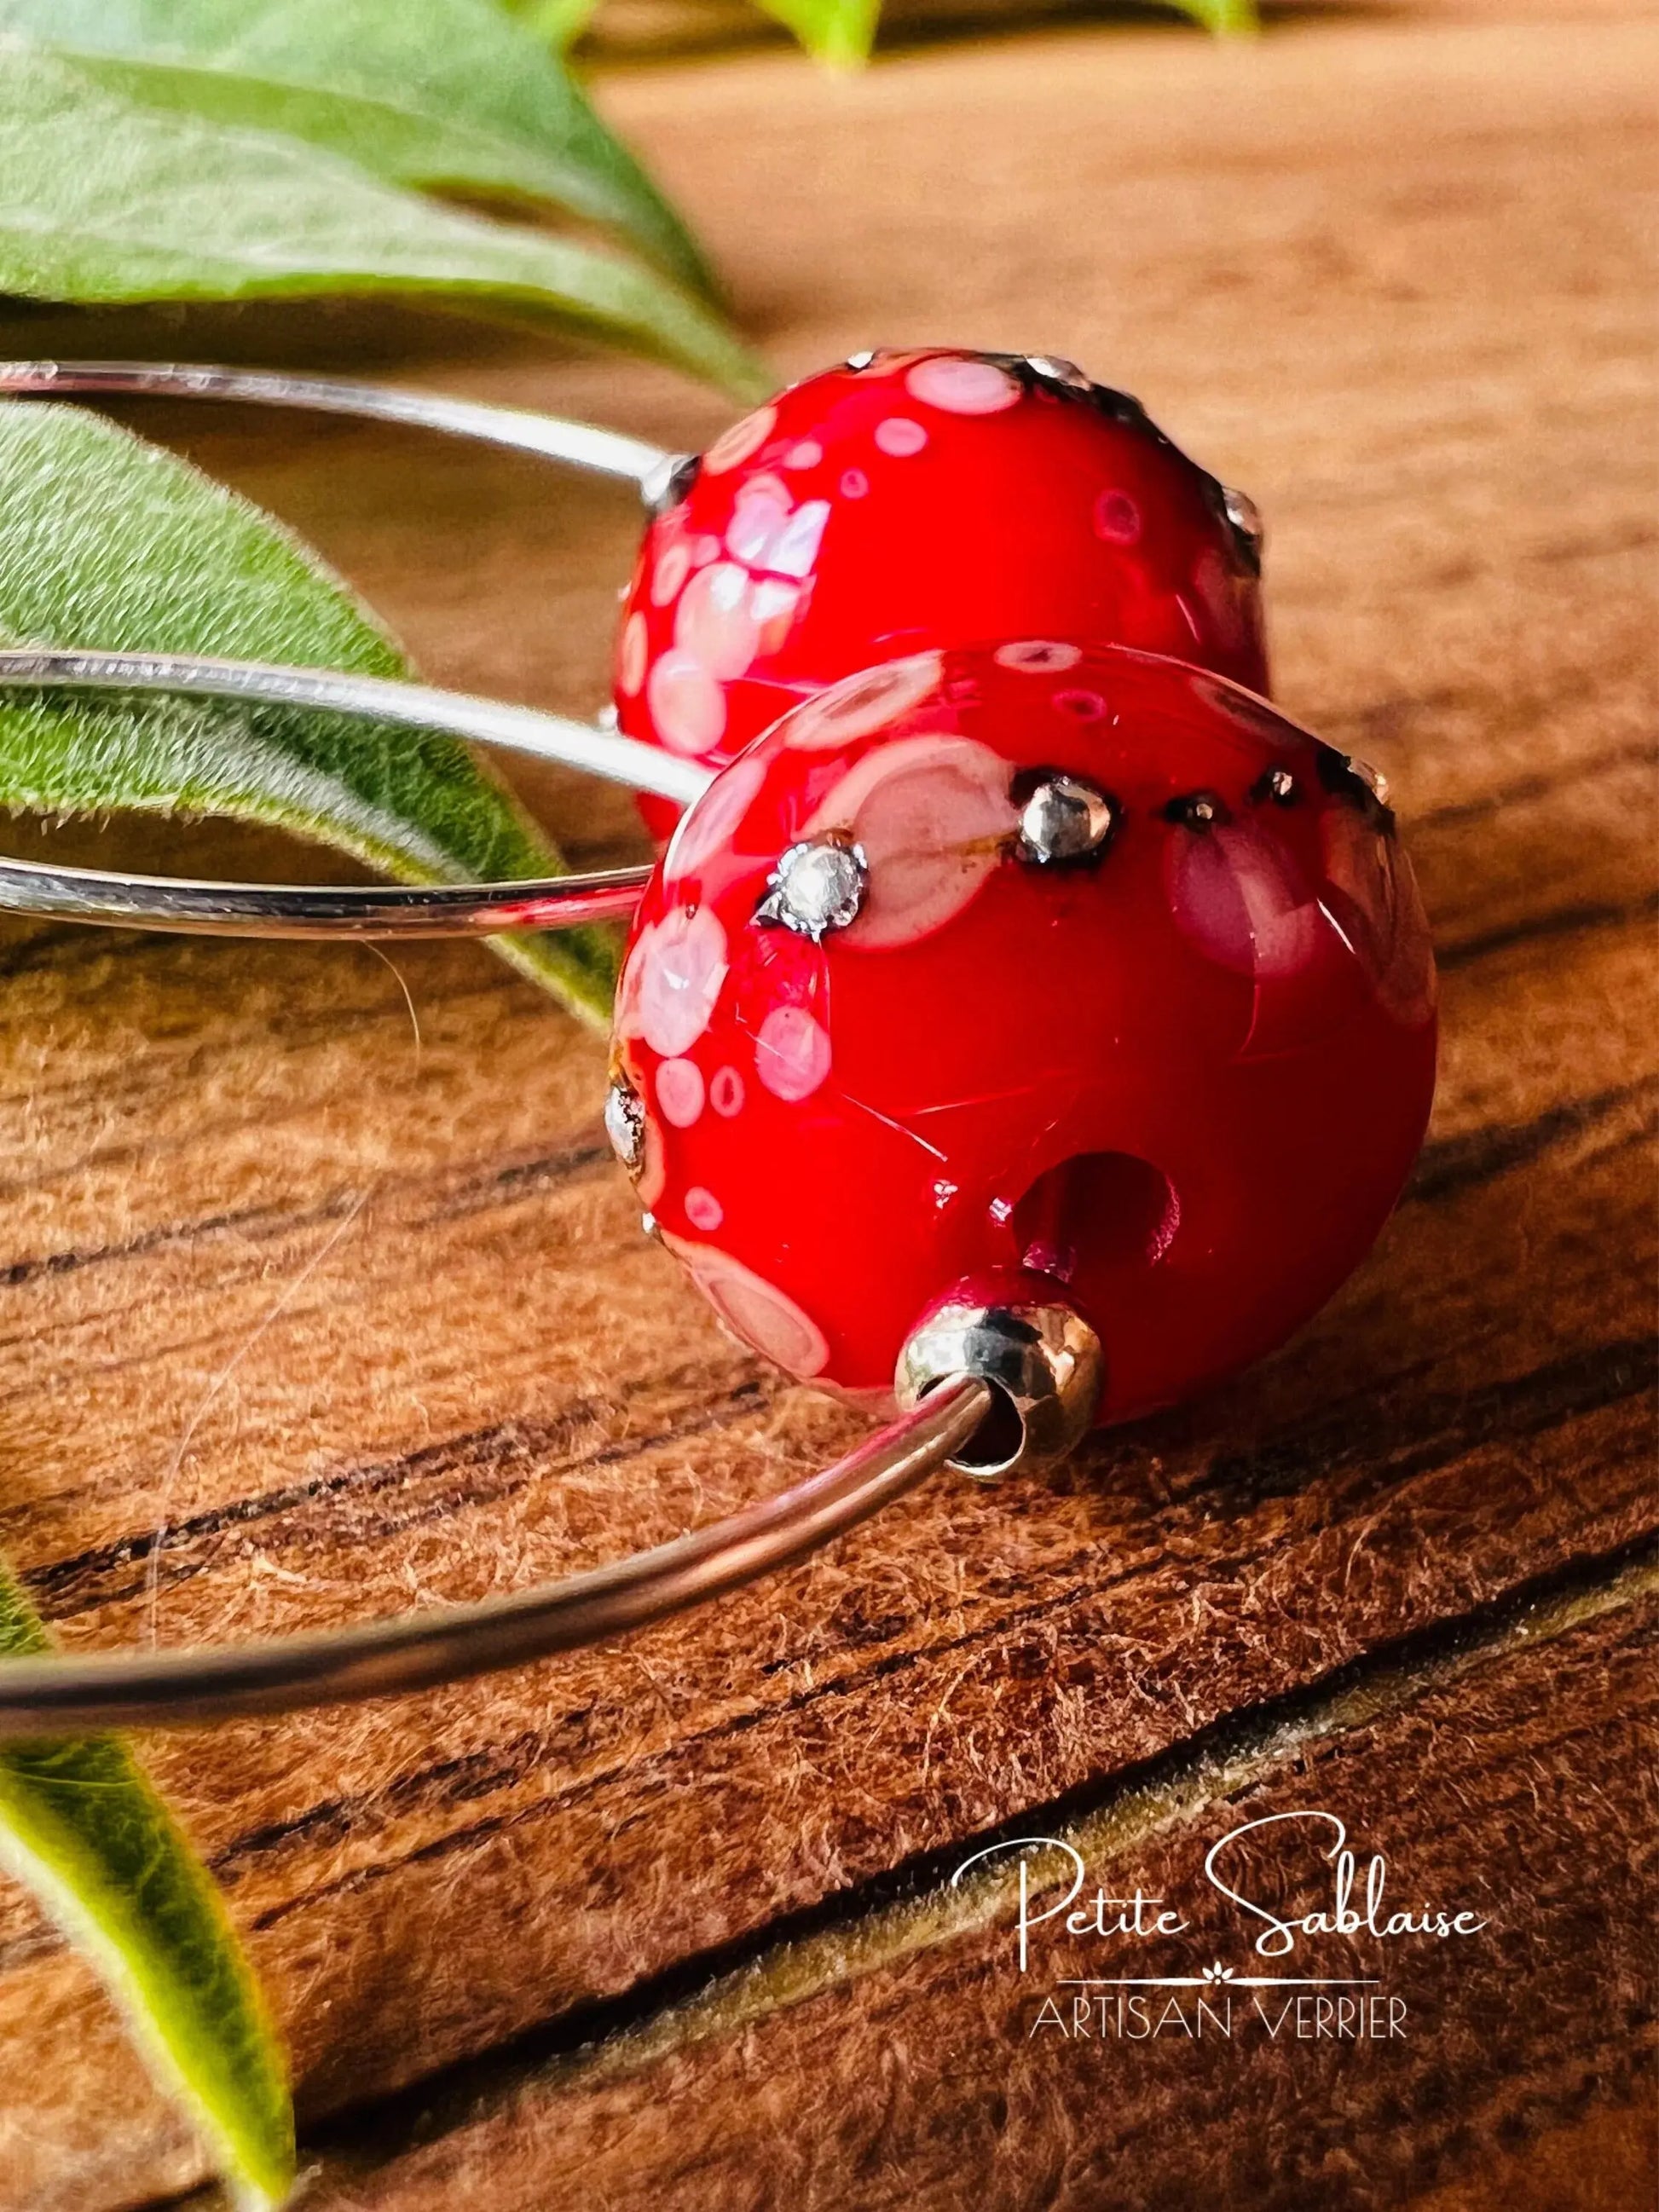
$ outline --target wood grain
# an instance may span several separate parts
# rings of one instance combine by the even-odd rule
[[[1408,2203],[1426,2181],[1480,2166],[1489,2148],[1628,2105],[1650,2054],[1644,1942],[1656,1812],[1644,1750],[1655,1720],[1651,1643],[1659,1583],[1651,1569],[1598,1592],[1489,1621],[1454,1651],[1421,1650],[1161,1764],[1060,1830],[1109,1893],[1175,1903],[1189,1923],[1179,1935],[1130,1947],[1036,1928],[1021,1972],[1009,1881],[890,1907],[771,1952],[688,2004],[591,2052],[503,2069],[383,2118],[368,2142],[327,2156],[313,2200],[319,2212],[428,2212],[483,2195],[501,2212],[583,2200],[617,2207],[784,2204],[1077,2209],[1125,2201],[1167,2212],[1209,2200],[1278,2212]],[[1226,1856],[1221,1876],[1263,1910],[1289,1916],[1331,1905],[1324,1842],[1296,1819],[1310,1805],[1345,1822],[1362,1856],[1383,1850],[1396,1884],[1386,1904],[1455,1903],[1478,1924],[1465,1938],[1305,1940],[1292,1959],[1255,1956],[1243,1917],[1203,1877],[1206,1849],[1235,1825],[1279,1822]],[[1244,1974],[1363,1978],[1361,1991],[1285,1988],[1189,1990],[1079,1991],[1074,1977],[1184,1975],[1213,1958]],[[1587,1821],[1582,1784],[1585,1737],[1609,1756],[1609,1788]]]
[[[1227,1730],[1468,1632],[1496,1638],[1486,1672],[1428,1680],[1319,1776],[1397,1823],[1402,1859],[1486,1881],[1523,1776],[1553,1778],[1536,1870],[1559,1905],[1431,1994],[1425,2040],[1353,2087],[1253,2054],[1244,2087],[1267,2144],[1297,2099],[1314,2150],[1250,2203],[1405,2204],[1489,2165],[1583,2178],[1630,2172],[1634,2005],[1603,1985],[1635,1906],[1626,1709],[1643,1675],[1636,1601],[1560,1633],[1547,1660],[1501,1643],[1507,1607],[1614,1587],[1654,1526],[1650,1418],[1653,871],[1651,267],[1632,208],[1646,183],[1650,24],[1613,9],[1295,21],[1243,53],[1170,33],[1051,34],[890,61],[854,84],[824,83],[787,55],[618,76],[606,101],[702,223],[747,319],[789,374],[868,342],[933,336],[1067,352],[1143,395],[1170,431],[1267,508],[1278,682],[1290,708],[1391,775],[1443,949],[1445,1056],[1435,1127],[1414,1187],[1366,1270],[1294,1346],[1208,1402],[1109,1437],[1062,1475],[986,1494],[941,1483],[775,1586],[614,1648],[445,1695],[150,1746],[155,1769],[224,1880],[291,2035],[306,2126],[329,2122],[337,2202],[485,2203],[572,2202],[586,2159],[617,2203],[1173,2203],[1182,2146],[1207,2177],[1247,2172],[1221,2074],[1021,2073],[1006,2156],[963,2105],[1010,2063],[1002,1984],[950,1942],[606,2086],[479,2054],[634,2019],[822,1911],[857,1929],[896,1874],[926,1886],[976,1836],[1092,1802]],[[0,1537],[71,1645],[271,1632],[520,1584],[667,1534],[801,1470],[854,1431],[846,1417],[741,1359],[635,1227],[596,1128],[601,1050],[479,949],[235,948],[8,925],[0,933]],[[515,465],[364,428],[147,412],[143,420],[305,528],[402,627],[434,677],[570,707],[595,698],[631,526],[616,501]],[[188,2186],[202,2169],[83,1971],[12,1895],[0,1908],[0,2203],[40,2212],[107,2212]],[[372,365],[702,442],[720,409],[658,372],[433,324],[342,312],[307,318],[18,318],[4,349],[195,351]],[[463,2063],[496,2065],[514,2127],[470,2119],[472,2075],[423,2165],[395,2093]],[[610,855],[633,835],[624,805],[549,779],[536,793],[577,849]],[[291,867],[259,840],[195,831],[190,857]],[[108,830],[94,849],[154,854],[154,833]],[[769,2113],[787,2139],[771,2164],[754,2147]],[[1605,2148],[1560,2161],[1562,2130]]]

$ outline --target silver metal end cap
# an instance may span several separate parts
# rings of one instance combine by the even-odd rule
[[[1023,1295],[1042,1286],[1029,1276],[999,1287],[994,1281],[960,1285],[930,1310],[904,1346],[896,1370],[895,1390],[902,1407],[911,1410],[943,1382],[962,1374],[979,1377],[992,1386],[997,1402],[968,1446],[947,1463],[979,1480],[993,1480],[1015,1470],[1045,1467],[1069,1455],[1093,1425],[1104,1380],[1103,1357],[1098,1338],[1074,1309],[1059,1300]]]
[[[664,515],[688,495],[701,469],[701,456],[694,453],[667,453],[641,479],[641,498],[646,508],[653,518]]]

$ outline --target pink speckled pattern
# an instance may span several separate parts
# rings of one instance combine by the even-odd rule
[[[1223,514],[1219,485],[1176,450],[1129,401],[1066,389],[999,359],[947,349],[881,353],[862,371],[840,367],[795,386],[734,425],[711,446],[685,495],[648,530],[621,623],[616,672],[619,724],[626,733],[720,767],[798,700],[872,664],[986,639],[1091,638],[1171,653],[1265,691],[1267,679],[1255,568]],[[667,800],[641,801],[651,827],[665,837],[676,816]]]
[[[1272,1348],[1310,1314],[1362,1258],[1395,1200],[1419,1142],[1434,1083],[1433,963],[1423,912],[1390,816],[1360,773],[1254,696],[1170,659],[1048,635],[895,660],[816,695],[776,724],[689,810],[644,898],[623,972],[612,1063],[646,1115],[641,1199],[728,1328],[792,1373],[872,1406],[883,1401],[902,1346],[928,1305],[961,1280],[1046,1277],[1086,1316],[1106,1349],[1106,1421],[1170,1402]],[[868,866],[860,911],[818,941],[757,916],[781,854],[799,841],[854,844]],[[1022,799],[1046,770],[1089,779],[1113,801],[1116,824],[1103,851],[1076,865],[1035,866],[1019,842]]]

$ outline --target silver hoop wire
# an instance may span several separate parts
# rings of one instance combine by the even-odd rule
[[[0,857],[0,910],[71,921],[195,933],[316,938],[450,936],[568,927],[630,915],[650,872],[643,866],[586,875],[432,887],[254,885],[139,877]],[[571,767],[687,805],[708,787],[711,773],[696,763],[568,718],[442,690],[358,675],[179,655],[24,649],[0,651],[0,691],[31,689],[136,692],[258,702],[356,716],[404,727],[437,731]]]
[[[424,888],[257,886],[129,876],[6,859],[0,861],[0,911],[191,933],[320,938],[446,936],[569,927],[630,914],[649,872],[631,870],[507,884]],[[363,716],[402,726],[430,729],[559,762],[689,805],[709,779],[696,765],[567,719],[432,689],[331,673],[178,655],[39,652],[0,653],[0,686],[173,692],[176,696],[249,700]],[[630,483],[650,509],[663,497],[683,458],[646,441],[576,421],[398,387],[200,364],[40,360],[0,362],[0,394],[18,398],[158,396],[251,404],[394,422],[527,453]]]
[[[989,1384],[955,1376],[826,1471],[697,1532],[610,1566],[482,1604],[404,1615],[328,1634],[143,1656],[20,1660],[0,1666],[0,1738],[54,1735],[82,1729],[186,1726],[420,1690],[602,1640],[698,1604],[799,1557],[863,1519],[963,1450],[993,1407]],[[132,878],[0,860],[0,907],[173,928],[312,935],[348,927],[362,935],[543,926],[628,912],[649,871],[432,890],[222,885]],[[380,679],[167,655],[0,652],[0,686],[161,691],[333,709],[500,743],[689,801],[710,781],[708,771],[611,734],[522,709]]]
[[[702,1529],[613,1565],[504,1598],[410,1613],[330,1633],[125,1658],[24,1659],[0,1666],[0,1738],[48,1737],[94,1728],[180,1728],[419,1691],[601,1641],[687,1609],[796,1559],[860,1522],[963,1451],[993,1408],[993,1388],[981,1379],[958,1375],[827,1469]],[[0,859],[0,910],[222,934],[436,935],[569,924],[628,914],[649,874],[644,868],[533,881],[424,889],[242,885],[152,878]],[[384,679],[179,655],[0,651],[0,687],[149,692],[266,702],[443,732],[574,766],[687,805],[708,786],[708,771],[618,736],[532,710]],[[173,365],[35,362],[0,365],[0,391],[17,395],[154,393],[259,403],[399,422],[539,454],[634,482],[650,506],[678,457],[594,426],[369,386]]]
[[[359,380],[301,377],[278,372],[240,370],[205,364],[38,360],[0,362],[0,395],[20,398],[164,396],[248,404],[392,422],[528,453],[631,483],[648,506],[659,493],[678,456],[646,441],[578,421]]]
[[[474,1605],[426,1609],[339,1631],[264,1642],[123,1657],[10,1660],[0,1665],[0,1738],[55,1736],[88,1729],[184,1727],[419,1691],[593,1644],[688,1609],[796,1559],[853,1527],[942,1466],[967,1444],[993,1406],[993,1385],[960,1376],[941,1384],[915,1409],[881,1430],[823,1472],[672,1542],[590,1572]]]

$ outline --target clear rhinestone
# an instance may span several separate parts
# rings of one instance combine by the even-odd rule
[[[613,1079],[608,1090],[604,1109],[605,1132],[618,1159],[631,1176],[638,1172],[643,1158],[645,1134],[645,1115],[641,1102],[629,1084],[621,1076]]]
[[[1028,367],[1042,380],[1068,389],[1086,392],[1093,390],[1093,381],[1077,364],[1061,356],[1028,356],[1024,357]]]
[[[1251,565],[1259,571],[1265,538],[1265,527],[1260,511],[1254,501],[1247,494],[1231,488],[1223,488],[1223,506],[1224,515],[1242,550]]]
[[[1264,780],[1266,794],[1279,805],[1286,805],[1293,799],[1296,794],[1295,779],[1291,771],[1281,766],[1270,769]]]
[[[1110,799],[1093,785],[1071,775],[1054,774],[1037,785],[1024,802],[1020,817],[1022,857],[1042,866],[1080,859],[1101,851],[1115,827],[1116,810]]]
[[[1368,788],[1380,805],[1389,805],[1390,787],[1388,780],[1382,773],[1361,759],[1350,756],[1348,763],[1351,769]]]
[[[860,912],[867,887],[867,869],[862,852],[855,846],[828,840],[799,843],[785,850],[769,879],[768,894],[757,912],[761,920],[780,924],[817,941],[828,932],[847,927]]]
[[[853,353],[846,357],[845,367],[854,372],[860,372],[870,367],[877,357],[876,349],[865,349]]]

